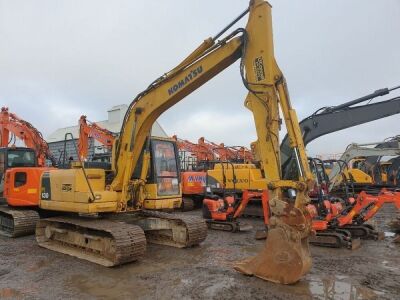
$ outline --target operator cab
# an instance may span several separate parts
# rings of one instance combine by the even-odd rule
[[[166,139],[162,139],[151,137],[151,155],[153,159],[151,160],[152,164],[148,183],[153,183],[157,185],[157,196],[174,196],[180,194],[180,178],[178,162],[178,152],[176,144],[174,140]]]
[[[0,195],[4,194],[3,193],[4,183],[4,175],[7,169],[19,167],[37,167],[38,165],[36,155],[34,150],[30,148],[18,147],[2,147],[0,150],[0,176],[1,180],[0,185]]]
[[[142,167],[144,149],[148,144],[151,158],[146,182],[146,194],[145,207],[148,209],[170,210],[171,209],[180,208],[182,201],[179,157],[176,141],[174,139],[168,138],[157,137],[151,136],[150,143],[146,142],[133,174],[132,179],[140,179]]]

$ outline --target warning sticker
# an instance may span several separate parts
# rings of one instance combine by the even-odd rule
[[[265,79],[265,73],[264,69],[263,58],[261,57],[257,57],[254,61],[254,69],[255,75],[257,82],[261,81]]]

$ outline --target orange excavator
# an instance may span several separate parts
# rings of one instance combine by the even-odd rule
[[[209,149],[210,148],[203,144],[196,144],[184,139],[180,139],[175,135],[172,137],[176,140],[179,151],[181,163],[182,200],[182,210],[187,211],[191,210],[195,207],[201,205],[202,201],[204,197],[206,181],[206,170],[209,166],[209,163],[213,161],[215,157],[215,153]]]
[[[7,107],[2,107],[0,114],[0,133],[1,137],[0,142],[1,142],[0,147],[3,148],[8,148],[11,143],[15,145],[16,139],[20,139],[25,144],[27,148],[33,149],[35,152],[38,166],[42,167],[46,165],[46,159],[51,161],[52,165],[56,164],[55,160],[49,149],[49,147],[47,143],[44,139],[40,131],[39,131],[30,123],[20,118],[14,113],[10,113]]]
[[[328,188],[331,183],[327,174],[324,168],[324,162],[318,159],[310,159],[311,168],[316,176],[316,185],[314,191],[310,192],[311,203],[307,205],[310,215],[314,215],[312,227],[316,234],[310,238],[310,243],[315,245],[333,247],[337,248],[342,247],[346,247],[350,249],[354,249],[358,247],[360,243],[360,239],[380,239],[382,236],[372,226],[364,223],[373,218],[383,205],[387,203],[393,203],[396,207],[400,209],[400,193],[395,191],[390,191],[387,189],[383,189],[373,194],[369,192],[362,191],[353,197],[354,193],[346,193],[346,197],[340,198],[329,195]]]
[[[254,161],[254,156],[251,150],[246,147],[242,146],[229,146],[229,149],[235,153],[235,155],[237,162],[244,163],[246,163]]]
[[[177,144],[179,151],[184,152],[190,153],[194,160],[183,161],[184,164],[186,164],[185,169],[195,169],[199,167],[202,163],[206,163],[207,161],[211,161],[215,159],[215,155],[213,151],[212,151],[206,146],[202,144],[196,144],[184,139],[180,139],[175,134],[173,137],[177,142]]]
[[[81,160],[85,160],[88,156],[89,142],[90,138],[93,138],[98,141],[108,149],[108,151],[111,151],[113,143],[115,139],[115,134],[112,132],[104,128],[93,122],[88,121],[86,115],[81,115],[79,122],[79,129],[78,154]]]
[[[56,164],[55,160],[49,149],[49,147],[42,135],[32,124],[20,118],[15,114],[9,112],[8,108],[2,107],[0,114],[0,132],[1,136],[0,159],[0,175],[1,179],[0,190],[0,234],[11,237],[21,236],[34,233],[35,223],[39,218],[39,214],[37,210],[38,205],[37,201],[40,191],[37,187],[40,181],[40,177],[43,171],[51,169],[45,166],[48,159],[54,167]],[[17,139],[22,141],[26,147],[15,147]],[[10,173],[5,172],[11,168],[16,172]]]
[[[198,139],[198,144],[203,146],[207,148],[211,151],[215,153],[219,161],[231,161],[236,159],[237,158],[236,151],[235,151],[230,148],[225,146],[224,143],[220,143],[219,145],[213,142],[207,140],[203,137],[202,137]]]
[[[359,243],[359,238],[366,239],[382,239],[381,233],[376,232],[374,228],[370,225],[365,223],[369,220],[374,217],[384,204],[392,203],[400,210],[400,193],[383,189],[376,195],[371,195],[364,191],[360,192],[355,199],[350,197],[350,203],[345,207],[339,202],[333,203],[328,201],[324,201],[325,216],[313,220],[312,228],[316,231],[316,235],[310,238],[310,243],[314,245],[336,247],[346,247],[352,249],[357,248]],[[315,206],[309,205],[310,213],[315,215],[317,212]]]
[[[214,166],[215,163],[219,163],[222,161],[244,162],[253,160],[253,157],[251,151],[243,146],[226,146],[222,143],[218,144],[208,141],[203,137],[199,138],[197,144],[191,142],[187,140],[179,139],[175,136],[172,137],[176,140],[180,152],[181,164],[182,196],[183,194],[182,205],[183,211],[188,211],[201,204],[204,198],[207,174],[206,171]],[[229,230],[235,231],[239,227],[232,225]]]

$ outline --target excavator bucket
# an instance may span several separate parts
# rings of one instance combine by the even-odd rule
[[[278,202],[274,200],[270,203],[275,207],[282,206],[276,210],[276,216],[271,217],[269,221],[269,228],[265,245],[262,251],[254,257],[238,263],[233,267],[238,271],[246,275],[255,276],[268,281],[284,284],[292,284],[298,282],[303,275],[308,273],[311,267],[311,258],[308,240],[311,228],[311,217],[305,214],[299,209],[282,201]]]
[[[234,268],[238,271],[246,275],[255,276],[268,281],[284,284],[291,284],[295,283],[311,269],[311,260],[308,243],[308,238],[301,238],[301,234],[294,229],[286,225],[282,224],[268,231],[268,237],[264,248],[257,256],[238,263]]]

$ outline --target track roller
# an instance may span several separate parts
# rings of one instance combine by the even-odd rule
[[[345,225],[343,228],[351,233],[352,237],[356,238],[367,239],[379,240],[382,239],[382,233],[381,233],[377,231],[370,225],[366,224],[361,224],[363,225]]]
[[[346,248],[351,250],[355,250],[361,246],[360,238],[353,238],[350,233],[344,230],[334,231],[329,231],[317,232],[315,236],[310,236],[309,241],[311,245],[324,247],[339,248]]]

